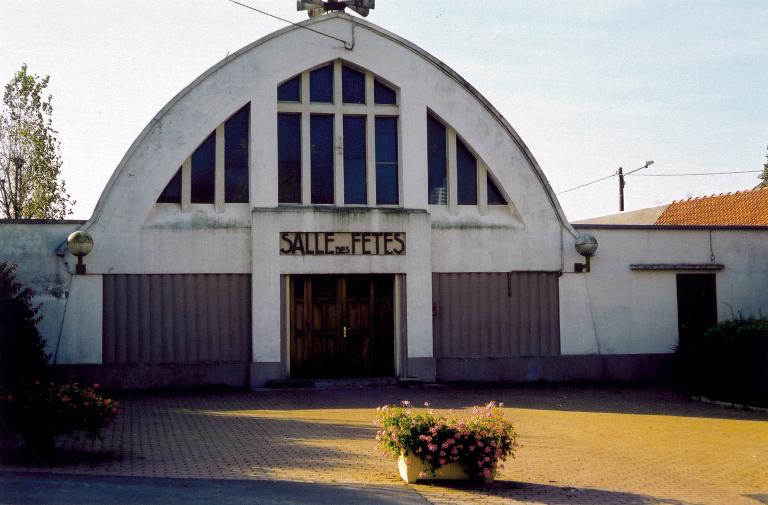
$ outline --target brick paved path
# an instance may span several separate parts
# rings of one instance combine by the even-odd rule
[[[124,412],[102,442],[65,442],[62,462],[54,468],[22,464],[6,453],[0,469],[125,476],[287,480],[301,482],[372,484],[379,486],[406,486],[396,474],[396,464],[373,450],[375,406],[407,399],[418,405],[429,400],[434,408],[464,410],[492,399],[504,402],[507,415],[514,421],[522,442],[515,459],[508,462],[495,484],[477,487],[444,483],[413,486],[431,503],[451,503],[632,504],[709,504],[768,503],[768,414],[733,410],[692,402],[675,392],[623,387],[558,385],[526,385],[499,387],[360,388],[356,389],[140,394],[124,398]]]

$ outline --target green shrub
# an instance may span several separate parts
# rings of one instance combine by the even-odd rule
[[[38,314],[39,307],[32,304],[33,291],[21,285],[15,278],[15,265],[0,262],[0,431],[19,435],[29,450],[41,457],[46,457],[53,453],[56,435],[77,435],[82,433],[91,438],[101,437],[104,429],[119,412],[119,404],[96,393],[96,387],[83,387],[73,382],[58,384],[52,381],[48,364],[49,356],[44,352],[45,344],[36,327],[41,318]]]
[[[724,321],[706,331],[701,338],[682,343],[677,351],[680,358],[683,372],[683,378],[693,393],[728,402],[756,405],[768,405],[768,319],[747,318]]]
[[[23,287],[15,278],[15,265],[2,262],[0,266],[0,385],[11,391],[35,380],[47,379],[45,366],[50,358],[45,352],[45,341],[41,337],[36,327],[40,319],[38,313],[39,307],[32,304],[34,293],[31,289]]]
[[[63,384],[35,381],[17,394],[4,394],[0,399],[5,406],[9,431],[21,436],[27,447],[39,455],[45,456],[53,452],[56,435],[77,435],[81,433],[92,439],[101,438],[104,430],[119,412],[118,402],[103,397],[96,392],[98,385],[91,387],[82,387],[73,381]]]

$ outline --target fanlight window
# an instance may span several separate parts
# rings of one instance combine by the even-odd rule
[[[277,87],[278,179],[278,200],[279,204],[356,205],[398,205],[400,201],[400,188],[398,130],[399,111],[396,91],[370,73],[337,61],[306,71],[283,82]]]
[[[191,203],[211,204],[238,203],[247,203],[249,192],[249,140],[250,104],[246,104],[226,121],[210,134],[184,162],[158,198],[157,203],[173,203],[180,204],[184,207]]]
[[[447,126],[431,114],[427,114],[428,197],[429,205],[448,205],[454,202],[458,205],[508,205],[507,200],[485,165],[459,137],[453,129]],[[455,181],[455,186],[451,187],[451,181]]]

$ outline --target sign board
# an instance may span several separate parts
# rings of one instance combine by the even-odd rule
[[[406,232],[280,232],[280,255],[287,255],[392,255],[406,255]]]

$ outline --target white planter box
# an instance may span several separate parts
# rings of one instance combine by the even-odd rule
[[[469,480],[470,476],[466,472],[463,466],[458,463],[451,463],[444,465],[437,469],[433,475],[429,465],[419,457],[413,454],[409,454],[406,456],[401,455],[398,459],[398,467],[402,479],[408,483],[414,483],[418,480]],[[493,481],[495,476],[495,470],[492,475],[484,479],[484,482],[489,483]]]

